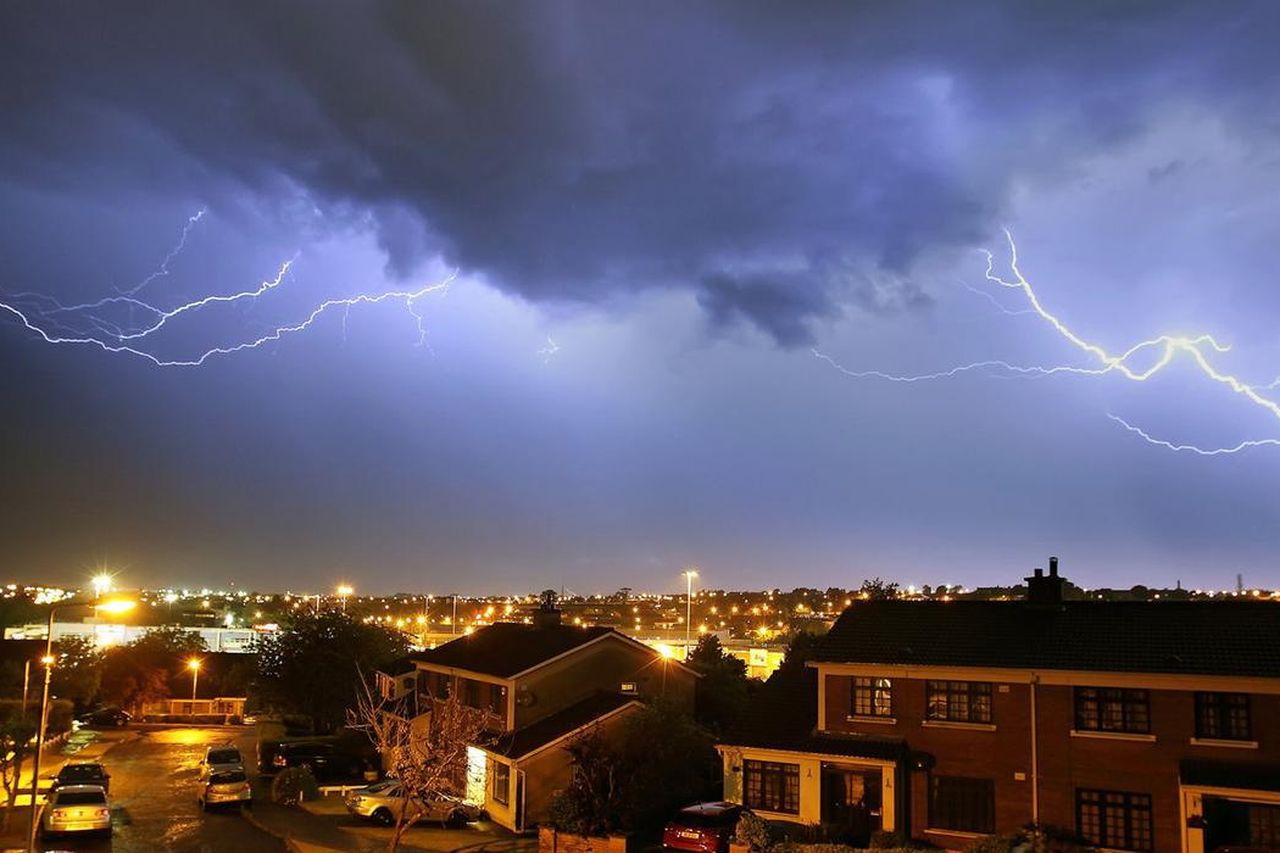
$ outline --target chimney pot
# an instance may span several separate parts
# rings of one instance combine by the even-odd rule
[[[1049,558],[1049,575],[1052,577],[1058,577],[1058,558],[1055,556]]]

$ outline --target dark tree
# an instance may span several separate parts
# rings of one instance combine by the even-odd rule
[[[362,681],[362,673],[375,671],[408,653],[407,637],[401,632],[356,620],[335,610],[315,615],[301,615],[278,633],[259,642],[256,688],[263,703],[282,711],[309,717],[316,731],[331,731],[344,722],[348,708],[355,706]]]
[[[104,655],[90,637],[68,636],[54,643],[54,652],[57,662],[52,672],[51,687],[53,695],[71,700],[80,709],[86,708],[98,694],[104,670]]]
[[[788,644],[780,669],[791,671],[803,668],[807,662],[814,656],[821,642],[821,636],[810,632],[802,631],[794,635]]]
[[[859,591],[859,596],[871,600],[880,600],[895,599],[899,597],[899,585],[895,582],[885,581],[878,577],[864,580]]]
[[[746,663],[726,653],[716,635],[708,634],[701,637],[686,662],[702,676],[696,686],[696,719],[714,733],[721,734],[740,717],[749,700],[749,686]]]
[[[185,667],[188,659],[206,651],[205,643],[198,633],[175,627],[165,627],[151,630],[130,644],[109,649],[104,656],[99,697],[105,701],[129,709],[138,710],[149,702],[170,698],[169,681],[171,676]]]

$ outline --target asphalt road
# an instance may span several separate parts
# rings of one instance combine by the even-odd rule
[[[123,853],[174,851],[181,853],[281,853],[285,848],[281,841],[255,828],[235,811],[202,813],[195,800],[196,767],[209,745],[235,742],[249,762],[253,760],[252,737],[242,729],[210,727],[140,730],[138,738],[114,747],[102,759],[111,775],[113,837],[109,839],[51,839],[42,841],[41,850],[119,851]]]

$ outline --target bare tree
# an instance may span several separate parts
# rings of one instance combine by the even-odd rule
[[[421,714],[412,717],[410,697],[388,701],[362,676],[356,707],[348,710],[348,727],[364,732],[381,756],[389,775],[398,781],[403,799],[401,808],[394,814],[395,822],[387,850],[396,851],[404,833],[423,806],[442,795],[461,796],[465,794],[468,746],[479,745],[486,741],[486,727],[491,715],[488,711],[463,704],[456,696],[430,701]]]
[[[0,724],[0,782],[3,786],[7,805],[3,816],[0,820],[0,831],[8,831],[10,819],[15,810],[16,800],[19,793],[19,781],[24,761],[31,752],[31,741],[35,732],[35,723],[26,717],[17,717]]]

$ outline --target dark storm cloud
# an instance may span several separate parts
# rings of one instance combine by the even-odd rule
[[[748,321],[788,346],[809,340],[811,322],[853,306],[876,311],[911,310],[929,303],[911,272],[922,252],[972,244],[990,234],[1014,182],[1027,170],[1069,176],[1073,161],[1141,131],[1154,110],[1188,101],[1247,115],[1277,83],[1270,42],[1280,7],[1270,3],[873,3],[811,4],[493,3],[468,1],[421,3],[7,3],[0,13],[0,157],[5,179],[73,190],[91,185],[216,199],[241,187],[269,199],[300,190],[332,216],[373,216],[391,267],[404,274],[431,251],[528,299],[591,300],[645,287],[689,287],[716,323]]]

